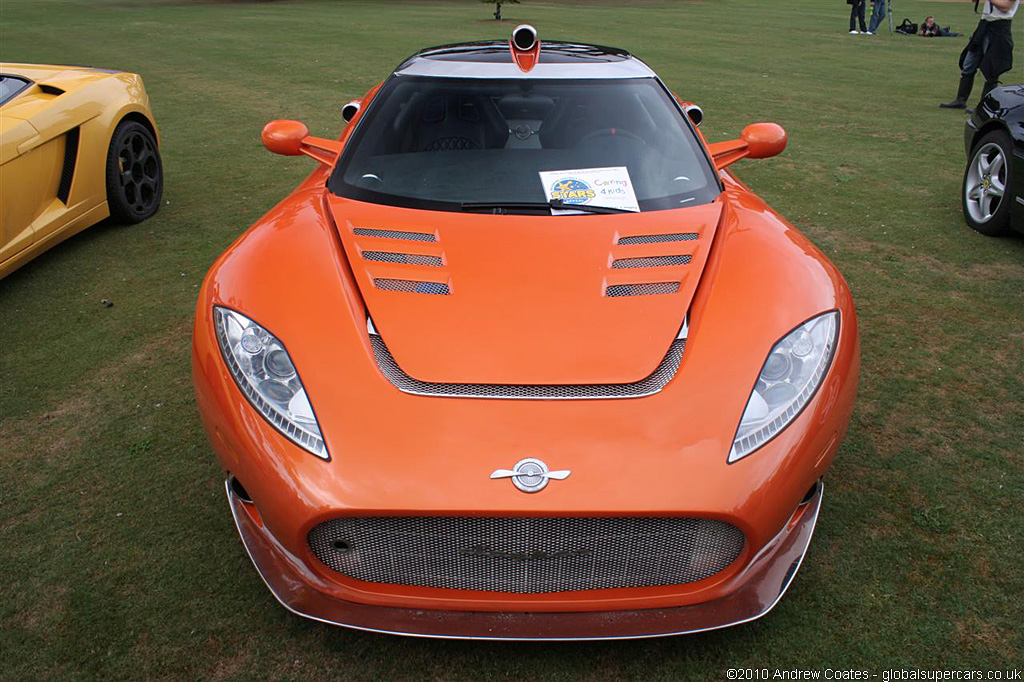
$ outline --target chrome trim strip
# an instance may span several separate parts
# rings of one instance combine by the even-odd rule
[[[1024,204],[1024,195],[1020,195],[1016,197],[1016,201],[1019,203]]]
[[[647,377],[637,382],[620,384],[483,384],[461,383],[434,383],[417,380],[403,371],[379,335],[372,334],[368,337],[379,369],[388,381],[402,392],[419,396],[498,399],[579,400],[636,398],[649,396],[659,392],[674,378],[680,365],[686,342],[685,338],[678,338],[672,342],[666,355],[656,369]]]
[[[450,61],[417,57],[393,73],[397,76],[403,75],[459,78],[536,80],[541,79],[613,79],[656,78],[654,71],[639,59],[632,57],[619,61],[586,64],[564,63],[544,63],[543,58],[544,51],[542,46],[540,63],[528,72],[522,72],[515,62],[499,63]]]
[[[556,637],[548,638],[467,636],[439,635],[386,630],[346,624],[321,618],[304,613],[290,606],[281,599],[263,575],[244,539],[228,482],[226,480],[225,488],[234,521],[246,552],[260,577],[277,602],[290,612],[301,617],[314,621],[355,630],[384,634],[410,637],[434,639],[495,641],[543,641],[547,642],[568,641],[600,641],[650,639],[713,631],[744,624],[760,619],[774,609],[790,587],[804,560],[813,537],[819,515],[824,489],[824,482],[820,485],[816,500],[811,501],[815,504],[809,535],[795,567],[781,587],[778,595],[770,605],[755,616],[711,627],[673,632],[637,635],[598,637]]]

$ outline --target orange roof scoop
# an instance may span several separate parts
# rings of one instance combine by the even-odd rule
[[[541,46],[538,38],[536,29],[532,26],[527,24],[523,24],[516,27],[512,32],[510,40],[510,48],[514,61],[524,73],[532,70],[539,60]]]

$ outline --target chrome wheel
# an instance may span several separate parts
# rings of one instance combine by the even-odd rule
[[[1007,178],[1007,167],[1006,158],[1000,146],[994,142],[989,142],[977,150],[970,163],[964,185],[965,207],[971,219],[979,224],[988,223],[997,212],[1005,194]]]

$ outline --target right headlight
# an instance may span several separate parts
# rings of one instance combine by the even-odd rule
[[[281,341],[261,326],[238,312],[218,306],[213,310],[217,339],[225,361],[239,388],[256,410],[285,436],[293,442],[321,459],[330,460],[329,455],[311,405],[296,370]]]
[[[817,391],[832,361],[838,337],[839,311],[832,311],[813,318],[790,332],[772,348],[746,406],[727,460],[732,463],[752,453],[786,427],[800,413]]]

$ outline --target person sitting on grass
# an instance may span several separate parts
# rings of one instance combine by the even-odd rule
[[[934,37],[940,35],[940,27],[935,21],[934,16],[929,15],[921,25],[919,32],[919,35],[923,37]]]

